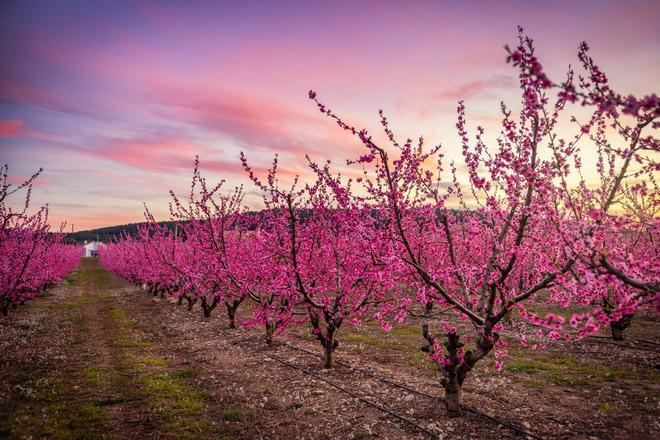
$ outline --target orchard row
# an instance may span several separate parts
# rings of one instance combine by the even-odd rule
[[[30,198],[32,185],[41,170],[20,185],[9,184],[8,166],[4,165],[0,170],[0,302],[0,312],[6,316],[10,307],[16,307],[31,299],[60,281],[79,264],[81,250],[79,246],[67,245],[62,242],[63,233],[51,231],[48,221],[48,208],[43,207],[33,214],[29,214]],[[9,205],[11,195],[15,197],[25,195],[24,201],[17,210]]]

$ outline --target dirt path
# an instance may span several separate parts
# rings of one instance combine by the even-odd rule
[[[117,299],[127,288],[126,283],[100,268],[97,261],[85,259],[76,273],[69,277],[68,283],[18,310],[0,325],[0,367],[2,371],[0,386],[0,437],[5,438],[199,438],[217,438],[223,434],[209,422],[205,400],[209,396],[191,382],[191,373],[184,371],[175,371],[160,355],[157,344],[141,324],[129,318]]]

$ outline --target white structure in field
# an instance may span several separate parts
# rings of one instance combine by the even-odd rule
[[[83,256],[86,257],[93,257],[98,256],[98,253],[99,247],[103,245],[101,242],[97,241],[92,241],[94,242],[85,243],[83,247],[84,251]]]

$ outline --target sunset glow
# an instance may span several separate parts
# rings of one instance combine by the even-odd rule
[[[515,70],[505,63],[504,45],[514,41],[518,24],[534,37],[548,74],[561,81],[568,64],[575,64],[578,42],[588,40],[593,54],[622,95],[657,92],[660,64],[658,54],[660,3],[652,1],[511,1],[417,2],[413,5],[395,2],[196,2],[194,8],[183,2],[134,1],[104,2],[2,2],[0,15],[0,164],[8,163],[15,179],[28,176],[41,166],[45,170],[34,189],[34,204],[49,204],[52,224],[64,222],[78,230],[142,221],[144,201],[159,219],[167,218],[168,189],[184,192],[189,183],[195,156],[199,154],[202,171],[211,178],[225,178],[233,185],[248,182],[238,158],[243,150],[257,169],[266,167],[278,152],[283,175],[307,174],[305,154],[318,159],[331,159],[340,167],[343,159],[360,154],[360,144],[320,115],[306,95],[311,88],[356,125],[378,131],[377,109],[383,108],[401,138],[423,135],[432,144],[443,143],[448,151],[460,154],[455,125],[457,100],[464,99],[471,125],[481,124],[496,135],[501,99],[515,107],[520,99]],[[247,203],[258,207],[258,196],[248,193]]]

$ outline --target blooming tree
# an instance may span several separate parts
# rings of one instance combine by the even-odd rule
[[[520,309],[520,318],[550,329],[546,334],[549,338],[571,337],[570,333],[560,334],[565,319],[552,313],[542,319],[524,308],[549,293],[564,307],[586,291],[580,280],[593,277],[594,266],[584,263],[594,255],[593,243],[585,239],[586,226],[580,217],[568,215],[567,210],[583,203],[573,203],[565,197],[571,162],[580,161],[576,150],[589,131],[582,129],[570,140],[559,137],[557,126],[567,104],[577,99],[571,88],[573,73],[569,72],[566,80],[556,97],[550,97],[556,86],[546,75],[536,55],[532,40],[524,36],[521,31],[517,46],[509,51],[508,61],[518,68],[522,110],[517,118],[502,104],[502,129],[494,148],[486,145],[484,128],[478,126],[473,140],[468,135],[464,104],[459,102],[457,127],[461,142],[464,169],[467,175],[464,181],[455,162],[450,162],[448,174],[441,146],[425,150],[423,138],[399,143],[381,110],[381,123],[391,148],[382,146],[365,130],[359,130],[343,120],[317,99],[315,91],[308,93],[321,112],[331,118],[343,129],[357,136],[366,150],[364,155],[347,163],[361,166],[364,174],[362,191],[366,192],[365,204],[376,207],[387,222],[390,240],[397,245],[395,255],[412,269],[414,276],[410,282],[417,290],[417,299],[422,303],[434,302],[455,311],[458,318],[470,324],[468,328],[445,323],[442,328],[446,338],[443,345],[427,325],[422,328],[427,350],[442,373],[446,407],[450,413],[460,414],[461,388],[469,372],[494,349],[496,359],[506,354],[506,343],[499,337],[505,326],[505,317],[514,309]],[[570,322],[584,336],[597,331],[600,323],[609,320],[599,307],[591,313],[573,316]],[[460,331],[469,331],[476,347],[466,351],[459,335]],[[496,368],[502,368],[502,361],[496,360]]]
[[[272,212],[263,211],[255,215],[245,214],[240,221],[241,226],[246,232],[243,236],[244,245],[241,249],[245,252],[239,257],[246,263],[239,266],[243,272],[239,276],[246,291],[253,304],[252,311],[252,318],[242,322],[247,326],[263,326],[265,330],[265,340],[267,345],[271,345],[275,335],[283,332],[290,323],[299,321],[294,316],[294,306],[286,292],[289,286],[281,282],[281,274],[278,269],[280,258],[274,258],[272,240],[279,238],[272,227],[274,217]]]
[[[636,310],[658,302],[660,293],[660,265],[658,261],[658,231],[660,224],[657,217],[658,191],[655,174],[660,168],[657,160],[660,144],[653,134],[660,126],[660,99],[654,94],[639,98],[632,95],[625,97],[613,90],[606,75],[589,54],[589,47],[585,42],[579,46],[578,56],[583,72],[575,83],[572,71],[564,83],[556,85],[568,101],[579,103],[592,111],[590,117],[581,123],[577,118],[571,119],[595,148],[597,180],[595,184],[584,178],[581,156],[576,155],[573,175],[578,177],[578,184],[570,186],[567,173],[562,174],[560,182],[562,207],[577,228],[586,251],[578,263],[590,270],[583,277],[575,273],[575,280],[583,284],[582,294],[602,304],[603,323],[609,323],[614,340],[621,340],[623,330],[629,326]],[[558,141],[552,147],[559,150],[567,146]]]
[[[258,178],[243,154],[241,160],[252,181],[264,194],[264,203],[270,219],[266,241],[268,255],[276,275],[276,285],[280,295],[284,296],[288,306],[303,309],[313,334],[322,346],[324,355],[324,368],[332,368],[333,354],[338,345],[337,333],[346,320],[358,326],[362,319],[370,317],[380,321],[385,329],[391,326],[384,318],[401,310],[402,305],[398,299],[399,282],[395,276],[386,276],[387,265],[382,259],[391,254],[388,241],[372,240],[378,230],[375,218],[370,215],[370,209],[356,205],[342,186],[351,184],[330,176],[328,165],[322,167],[310,162],[310,167],[318,177],[313,184],[301,185],[296,178],[291,187],[282,187],[277,178],[277,157],[268,173],[266,183]]]
[[[32,185],[42,171],[40,170],[18,186],[10,184],[8,178],[8,164],[0,168],[0,310],[6,316],[10,306],[17,306],[24,303],[59,281],[76,267],[80,259],[81,249],[76,246],[63,244],[61,231],[56,233],[51,232],[48,222],[48,210],[45,205],[32,214],[29,213]],[[10,197],[21,193],[25,189],[25,200],[20,209],[13,209],[9,204]]]
[[[191,287],[200,297],[205,316],[209,316],[212,309],[219,303],[224,303],[228,314],[230,328],[235,328],[237,309],[248,296],[243,284],[243,279],[246,251],[249,246],[249,241],[244,239],[245,230],[241,227],[240,216],[242,209],[243,192],[239,186],[227,194],[222,193],[224,180],[213,187],[209,187],[206,180],[200,173],[198,158],[196,158],[190,196],[185,204],[172,192],[171,212],[174,219],[182,224],[188,246],[196,254],[186,261],[182,270],[191,281]]]

